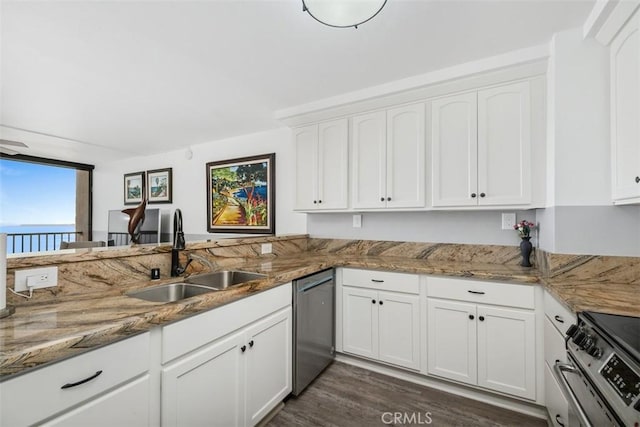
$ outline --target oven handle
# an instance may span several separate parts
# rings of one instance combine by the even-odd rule
[[[562,363],[557,361],[554,366],[554,372],[556,377],[559,381],[563,394],[567,399],[574,410],[578,418],[581,425],[585,427],[592,427],[592,425],[571,389],[566,379],[563,374],[563,372],[580,375],[579,369],[568,363]]]

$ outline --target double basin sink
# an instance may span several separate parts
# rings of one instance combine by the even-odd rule
[[[267,275],[249,272],[229,270],[191,276],[187,278],[184,283],[175,283],[150,287],[134,291],[127,293],[128,296],[148,301],[165,303],[178,301],[195,296],[211,292],[220,291],[254,280],[265,278]]]

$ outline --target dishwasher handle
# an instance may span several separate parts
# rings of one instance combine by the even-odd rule
[[[319,280],[308,283],[306,283],[301,287],[297,289],[298,294],[299,293],[303,293],[308,291],[316,287],[331,281],[333,280],[333,276],[329,276],[331,277],[326,277]]]

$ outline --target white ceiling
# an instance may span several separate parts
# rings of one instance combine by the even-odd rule
[[[0,138],[21,140],[36,148],[27,154],[36,155],[46,139],[53,157],[92,162],[80,155],[84,148],[111,158],[159,152],[281,126],[274,118],[274,111],[522,48],[548,42],[554,32],[583,24],[593,4],[594,0],[474,1],[426,1],[390,0],[379,15],[356,30],[325,27],[301,11],[301,0],[217,1],[131,1],[35,2],[2,0],[1,35],[2,41]],[[72,140],[47,139],[46,134]],[[19,130],[39,133],[29,135]]]

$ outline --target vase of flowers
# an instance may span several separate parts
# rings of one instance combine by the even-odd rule
[[[532,250],[532,243],[530,242],[531,236],[530,237],[531,230],[535,228],[535,224],[524,220],[514,225],[514,229],[517,230],[522,240],[520,244],[520,249],[522,260],[520,265],[524,267],[532,267],[532,264],[530,262],[530,257]]]

